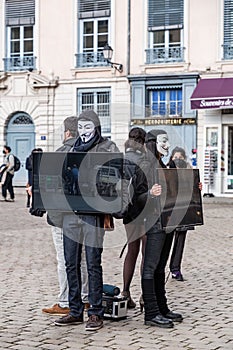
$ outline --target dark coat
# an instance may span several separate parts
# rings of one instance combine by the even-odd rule
[[[140,213],[140,209],[137,205],[136,201],[136,197],[133,194],[134,191],[133,186],[133,177],[135,176],[138,166],[139,168],[140,163],[142,163],[145,158],[145,154],[137,150],[134,150],[130,148],[126,150],[124,160],[124,178],[126,185],[128,184],[127,188],[124,188],[123,193],[123,202],[126,202],[126,209],[124,210],[123,217],[123,224],[127,224],[136,219]]]
[[[56,210],[48,210],[47,217],[47,223],[52,226],[60,227],[61,228],[63,224],[63,213]],[[56,152],[62,152],[66,153],[70,151],[74,144],[76,140],[76,138],[69,138],[64,142],[62,146],[57,149]]]
[[[99,135],[99,138],[92,146],[87,152],[109,152],[116,153],[120,152],[118,148],[115,143],[111,141],[106,138],[106,139]],[[81,217],[82,222],[85,222],[91,226],[93,225],[93,217],[95,217],[95,226],[103,228],[104,226],[104,218],[105,214],[102,213],[98,214],[84,214],[80,215],[78,212],[77,215]],[[73,152],[77,152],[78,150],[76,147],[78,143],[77,140],[74,147],[72,150]]]
[[[28,183],[31,187],[33,178],[32,167],[32,154],[30,154],[30,156],[26,158],[26,166],[25,164],[26,169],[28,172]]]
[[[134,184],[134,188],[135,202],[143,216],[147,222],[147,226],[152,227],[155,223],[159,221],[161,211],[160,200],[160,196],[154,197],[150,195],[150,190],[153,185],[158,182],[157,169],[162,167],[165,168],[167,167],[160,161],[155,158],[152,160],[147,158],[140,164],[140,168],[137,169]]]

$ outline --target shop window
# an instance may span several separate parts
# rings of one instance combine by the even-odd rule
[[[207,127],[206,130],[206,148],[209,152],[210,150],[210,160],[209,165],[212,169],[212,171],[216,173],[218,170],[218,128],[216,127]]]
[[[212,128],[208,127],[206,130],[206,146],[209,147],[218,147],[218,129],[216,128]]]

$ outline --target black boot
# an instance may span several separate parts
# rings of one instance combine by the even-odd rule
[[[158,273],[156,272],[154,276],[154,284],[155,292],[159,309],[160,313],[163,315],[165,315],[170,311],[168,307],[167,302],[165,286],[165,273]]]
[[[160,313],[166,318],[169,319],[174,322],[182,322],[183,318],[181,314],[170,311],[167,304],[166,292],[165,287],[165,273],[157,273],[156,272],[154,281],[155,285],[155,290]]]
[[[165,317],[169,319],[174,322],[182,322],[183,320],[183,318],[181,314],[170,311],[165,315],[162,315]]]
[[[174,326],[172,320],[165,317],[160,314],[159,314],[152,319],[150,320],[145,320],[145,323],[143,324],[148,325],[155,326],[163,328],[173,328]]]
[[[149,320],[153,318],[158,314],[160,313],[159,310],[155,293],[154,292],[154,283],[153,279],[142,279],[142,290],[144,303],[145,313],[145,320]]]

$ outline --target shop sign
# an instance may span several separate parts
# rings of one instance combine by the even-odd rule
[[[196,118],[146,118],[144,119],[132,119],[131,122],[131,126],[135,126],[135,125],[139,126],[139,125],[143,126],[147,126],[166,125],[180,126],[185,125],[196,125]]]

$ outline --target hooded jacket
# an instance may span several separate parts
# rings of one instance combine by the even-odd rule
[[[85,110],[78,116],[78,120],[85,120],[94,122],[96,132],[94,136],[91,140],[86,143],[82,143],[81,137],[78,137],[71,151],[72,152],[114,152],[116,153],[120,152],[118,148],[114,142],[109,140],[106,138],[102,137],[101,133],[101,129],[100,122],[98,115],[92,110]],[[95,221],[96,227],[104,227],[104,213],[96,214],[86,214],[74,213],[81,217],[82,221],[87,223],[91,225],[93,221],[93,217],[96,217]]]

